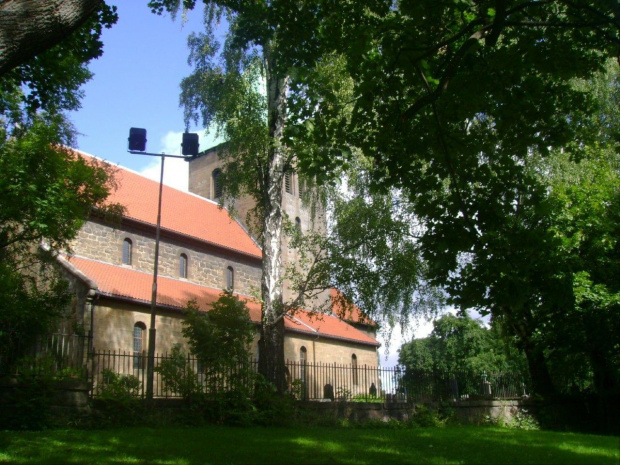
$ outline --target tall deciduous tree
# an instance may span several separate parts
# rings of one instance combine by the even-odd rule
[[[479,322],[467,316],[456,316],[449,314],[443,316],[434,322],[434,328],[429,337],[422,339],[415,339],[402,345],[399,352],[399,363],[412,371],[444,371],[448,372],[465,371],[480,374],[485,371],[489,373],[508,372],[516,373],[525,368],[523,355],[517,352],[511,343],[507,345],[496,327],[489,329],[483,327]]]
[[[576,156],[595,135],[582,122],[593,107],[592,96],[573,86],[571,78],[592,76],[618,48],[618,8],[615,2],[571,1],[520,2],[516,1],[477,1],[445,2],[412,0],[394,3],[381,1],[339,2],[326,9],[325,24],[317,43],[339,49],[347,58],[347,67],[355,84],[355,105],[345,139],[376,161],[374,175],[378,186],[404,187],[425,228],[420,241],[434,283],[446,285],[455,304],[491,313],[519,338],[527,357],[536,392],[552,395],[554,390],[546,361],[542,332],[548,317],[571,305],[570,278],[554,272],[561,255],[550,222],[547,189],[530,169],[532,153],[547,154],[553,146],[571,149]],[[327,155],[318,152],[300,160],[301,167],[321,174],[346,159],[335,151]],[[300,54],[307,44],[297,42]]]
[[[282,282],[284,277],[281,258],[282,238],[286,222],[282,209],[282,188],[285,175],[294,172],[303,153],[320,151],[325,154],[341,149],[341,144],[332,144],[350,116],[351,82],[343,66],[344,61],[331,50],[324,52],[311,44],[322,20],[321,2],[257,1],[205,1],[205,32],[190,37],[190,61],[196,69],[182,84],[181,102],[185,109],[187,119],[200,119],[205,126],[214,125],[228,141],[224,155],[225,165],[222,180],[225,189],[223,201],[249,194],[256,202],[256,216],[263,254],[261,291],[262,303],[262,328],[259,371],[282,392],[285,388],[284,365],[284,315],[308,303],[308,296],[340,281],[330,278],[330,260],[336,252],[347,252],[341,258],[357,265],[354,259],[364,250],[381,251],[387,239],[376,236],[371,240],[357,227],[355,236],[338,251],[320,234],[292,234],[296,245],[304,244],[309,253],[302,253],[297,267],[287,276],[298,292],[292,302],[283,302]],[[195,7],[195,1],[157,0],[149,3],[157,13]],[[408,248],[391,264],[403,271],[408,257],[410,266],[419,260],[417,249]],[[225,18],[228,32],[220,57],[215,34],[218,20]],[[395,220],[392,238],[403,243],[406,229],[401,222]],[[385,301],[393,302],[396,296],[410,296],[414,293],[409,285],[402,294],[394,293]],[[347,269],[342,266],[340,276],[359,274],[362,267]],[[374,282],[384,286],[390,279],[376,271]],[[409,269],[409,284],[419,278],[419,270]],[[381,215],[369,216],[368,224],[380,224]],[[347,219],[346,204],[340,203],[341,219]],[[320,189],[306,189],[307,196],[320,195]],[[302,176],[303,181],[309,188],[314,178]],[[327,173],[313,173],[322,181],[328,179]],[[369,289],[371,279],[367,280],[360,288]],[[308,48],[299,48],[301,42],[307,44]],[[353,222],[353,215],[349,215],[349,227]],[[369,212],[371,207],[358,204]],[[390,267],[386,261],[384,271]]]
[[[61,112],[79,108],[79,86],[92,77],[86,66],[89,60],[100,55],[102,45],[99,39],[102,27],[113,23],[116,18],[113,9],[100,5],[99,9],[89,13],[85,23],[56,46],[51,39],[35,51],[41,52],[28,61],[23,51],[18,65],[0,75],[0,226],[0,348],[11,363],[16,349],[26,349],[34,337],[48,330],[66,301],[65,286],[51,264],[53,252],[66,248],[94,207],[111,213],[120,211],[118,206],[103,206],[112,184],[113,170],[99,162],[85,160],[65,146],[74,145],[73,129]],[[44,3],[7,1],[1,3],[2,21],[16,21],[15,28],[34,30],[38,18],[23,18],[24,8],[59,7],[61,2]],[[5,16],[6,9],[16,9],[21,18]],[[47,251],[40,248],[42,241],[47,244]],[[41,37],[46,37],[46,31],[40,31]]]

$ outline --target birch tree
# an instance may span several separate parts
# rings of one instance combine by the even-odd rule
[[[297,163],[306,154],[318,152],[326,156],[349,149],[339,136],[350,116],[352,83],[337,52],[318,47],[314,40],[323,20],[321,2],[255,1],[204,1],[205,31],[189,38],[190,58],[195,71],[181,83],[181,101],[187,121],[199,121],[206,127],[216,127],[227,143],[223,152],[224,164],[221,181],[225,189],[220,201],[228,206],[239,196],[249,195],[257,202],[253,216],[263,253],[261,290],[262,312],[259,370],[282,393],[285,389],[284,362],[284,316],[308,304],[308,298],[336,284],[348,285],[345,301],[364,290],[377,294],[379,289],[371,289],[371,281],[382,286],[390,279],[378,268],[372,269],[377,262],[360,256],[361,251],[382,250],[381,233],[376,233],[373,240],[363,229],[349,229],[358,236],[347,243],[333,241],[334,236],[315,233],[296,234],[282,211],[283,180],[287,174],[296,172],[305,186],[305,200],[324,210],[330,202],[328,193],[337,190],[334,179],[342,176],[347,167],[339,167],[340,174],[326,172],[318,165],[310,178],[297,168]],[[411,248],[393,263],[403,263],[406,255],[412,268],[399,270],[410,278],[411,285],[383,300],[383,305],[370,305],[365,308],[370,314],[379,307],[386,308],[399,297],[412,296],[421,273],[414,268],[420,257],[416,248]],[[287,231],[292,235],[291,245],[300,249],[300,261],[284,272],[281,255],[283,236]],[[166,11],[175,14],[183,9],[195,8],[195,1],[150,1],[155,13]],[[356,219],[345,207],[351,203],[339,200],[340,218],[351,223]],[[283,301],[283,282],[285,277],[295,291],[292,301]],[[220,53],[216,33],[221,24],[227,25],[227,33]],[[366,285],[351,286],[351,277],[364,275],[362,268],[368,271]],[[381,225],[376,216],[369,224]],[[396,305],[398,309],[406,312],[404,305]],[[316,313],[326,309],[312,308]]]

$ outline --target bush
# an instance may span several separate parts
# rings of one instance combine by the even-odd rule
[[[55,391],[54,380],[48,376],[22,376],[12,378],[6,378],[5,383],[9,386],[3,399],[0,400],[0,429],[31,430],[40,430],[49,427],[51,423],[51,401]]]
[[[171,393],[180,394],[184,399],[188,401],[193,397],[202,392],[202,386],[199,382],[196,374],[193,370],[186,354],[181,349],[178,344],[173,347],[170,357],[162,360],[159,365],[153,370],[161,374],[161,378],[165,389]]]
[[[121,375],[109,370],[102,370],[102,383],[100,393],[96,401],[95,405],[101,415],[99,425],[102,426],[132,426],[137,424],[141,421],[143,410],[143,406],[141,400],[141,394],[142,382],[136,377],[132,375]]]

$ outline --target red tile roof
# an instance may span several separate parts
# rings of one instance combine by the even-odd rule
[[[370,326],[376,326],[377,323],[364,314],[361,309],[354,304],[345,307],[344,309],[342,303],[343,295],[336,289],[332,288],[330,291],[332,302],[332,310],[336,315],[344,320],[349,322],[362,324]]]
[[[343,340],[351,341],[376,346],[380,344],[373,338],[333,315],[327,314],[315,314],[305,311],[300,311],[285,320],[285,329]]]
[[[76,274],[81,273],[95,284],[102,295],[112,298],[126,299],[147,304],[151,303],[152,281],[152,274],[135,270],[129,267],[113,265],[106,263],[74,256],[65,259],[61,256],[61,262],[68,263],[68,267]],[[294,316],[287,316],[284,327],[288,330],[305,333],[323,337],[332,338],[370,345],[379,346],[379,342],[334,316],[325,314],[313,315],[306,311],[297,311]],[[159,276],[158,281],[158,289],[157,300],[158,305],[178,309],[183,309],[189,300],[195,299],[201,309],[208,310],[209,304],[216,301],[222,291],[186,281]],[[261,323],[261,304],[247,297],[247,305],[249,309],[251,320],[256,323]]]
[[[258,258],[262,257],[261,250],[240,224],[229,216],[227,210],[220,208],[216,203],[194,194],[181,191],[164,185],[162,195],[162,206],[161,225],[162,229],[172,231],[229,249],[235,250]],[[111,193],[108,199],[109,203],[119,203],[126,207],[125,217],[156,226],[159,190],[159,182],[154,181],[123,167],[117,166],[116,180],[119,186],[117,190]],[[80,155],[87,158],[92,156],[78,151]]]

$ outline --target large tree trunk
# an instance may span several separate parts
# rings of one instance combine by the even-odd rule
[[[263,252],[261,290],[263,303],[262,308],[262,326],[261,349],[259,361],[259,372],[275,385],[279,393],[286,391],[286,383],[284,353],[284,310],[283,303],[281,249],[282,243],[282,185],[287,157],[286,150],[281,144],[286,120],[286,96],[288,89],[288,77],[277,77],[272,74],[273,65],[269,49],[265,47],[265,61],[267,72],[268,112],[270,137],[272,144],[269,150],[268,170],[266,183],[267,189],[263,195],[264,217],[262,237]]]
[[[0,2],[0,76],[31,59],[40,53],[56,45],[69,35],[85,22],[88,17],[95,12],[103,0],[5,0]]]
[[[525,354],[532,382],[532,388],[535,393],[547,398],[552,399],[557,394],[553,384],[551,376],[549,372],[542,348],[538,347],[532,339],[532,335],[536,329],[532,312],[526,308],[512,308],[502,307],[497,309],[502,315],[509,327],[511,334],[517,335]]]

